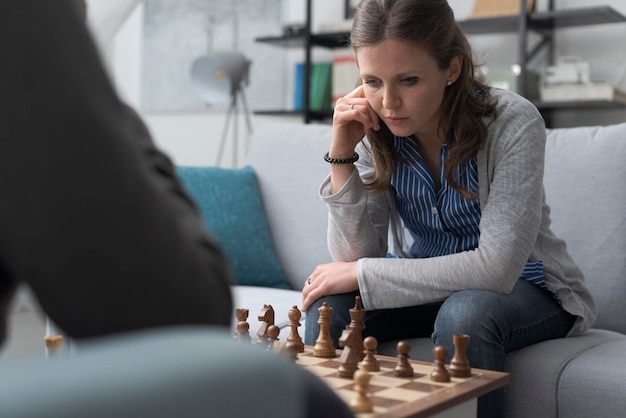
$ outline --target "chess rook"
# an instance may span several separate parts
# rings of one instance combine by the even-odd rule
[[[250,310],[246,309],[239,308],[235,310],[235,314],[237,321],[236,329],[234,337],[236,340],[243,341],[250,341],[249,328],[249,323],[246,321],[249,315],[249,311]]]
[[[454,354],[449,367],[450,376],[466,378],[471,376],[471,370],[467,356],[467,346],[470,339],[470,335],[463,335],[455,334],[453,337],[453,342],[455,349]]]

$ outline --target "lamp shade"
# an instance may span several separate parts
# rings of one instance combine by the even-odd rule
[[[241,87],[242,82],[248,81],[248,74],[250,62],[245,56],[238,52],[217,52],[205,55],[198,58],[192,63],[191,70],[191,82],[195,90],[204,101],[209,104],[225,104],[229,103]]]

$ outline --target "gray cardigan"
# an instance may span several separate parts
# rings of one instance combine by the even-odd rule
[[[477,155],[481,213],[479,245],[473,250],[434,258],[385,258],[387,252],[406,257],[411,238],[398,215],[392,191],[376,195],[368,193],[361,179],[373,170],[373,160],[362,142],[356,148],[361,157],[347,183],[335,195],[330,195],[330,177],[326,178],[320,188],[320,196],[329,208],[328,243],[331,255],[335,261],[357,261],[358,281],[364,307],[369,310],[419,305],[443,300],[456,291],[467,289],[480,289],[503,293],[510,293],[528,260],[543,260],[545,282],[562,301],[564,309],[579,317],[569,335],[581,334],[592,325],[596,315],[595,303],[585,285],[582,273],[568,254],[564,243],[550,231],[550,210],[546,202],[543,184],[544,151],[546,136],[544,122],[536,108],[521,96],[505,90],[492,89],[492,95],[498,99],[498,118],[489,125],[487,142]]]

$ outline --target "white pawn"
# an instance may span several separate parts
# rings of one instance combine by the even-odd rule
[[[364,413],[373,412],[373,407],[371,402],[367,395],[367,391],[371,375],[367,371],[360,367],[354,374],[354,378],[356,397],[351,400],[349,404],[352,411],[358,413]]]

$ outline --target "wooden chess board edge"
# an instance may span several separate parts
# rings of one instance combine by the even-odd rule
[[[401,405],[392,409],[385,413],[376,415],[377,418],[391,417],[398,418],[423,418],[430,417],[435,414],[443,412],[451,408],[488,393],[498,388],[508,385],[510,382],[510,377],[508,373],[498,372],[478,369],[474,369],[472,376],[465,381],[459,383],[451,386],[440,393],[435,393],[428,397],[421,399],[419,403]],[[422,363],[424,362],[411,361],[411,363]]]

